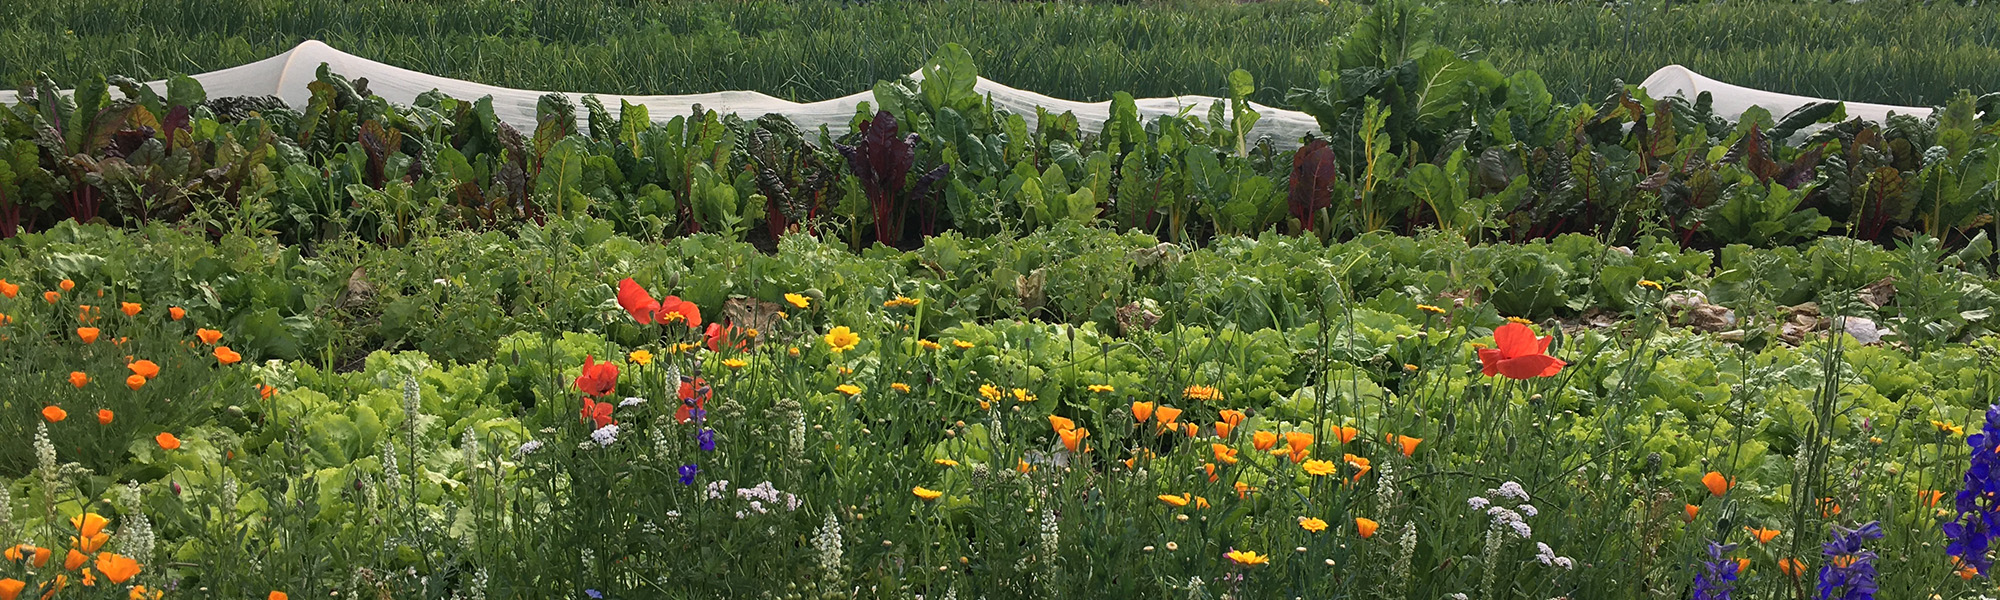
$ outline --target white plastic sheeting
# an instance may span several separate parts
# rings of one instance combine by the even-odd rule
[[[242,96],[275,96],[300,109],[311,99],[307,87],[321,64],[350,79],[367,78],[370,91],[394,103],[408,104],[432,89],[466,101],[492,95],[496,117],[527,133],[535,129],[537,100],[548,92],[507,88],[422,73],[354,56],[310,39],[279,56],[232,68],[192,76],[211,97]],[[641,96],[597,94],[608,110],[619,111],[620,102],[646,105],[651,115],[676,115],[690,113],[693,105],[752,118],[770,113],[783,114],[808,132],[822,125],[843,133],[861,101],[872,101],[872,91],[817,102],[797,103],[751,91],[727,91],[700,94]],[[1717,114],[1734,120],[1752,105],[1760,105],[1778,117],[1803,104],[1824,100],[1745,88],[1709,79],[1676,64],[1656,71],[1641,85],[1654,97],[1681,95],[1691,99],[1702,91],[1711,92]],[[1060,99],[1009,87],[980,77],[975,87],[999,108],[1033,120],[1038,106],[1054,114],[1071,111],[1086,130],[1098,130],[1109,116],[1110,102],[1087,103]],[[1253,104],[1262,116],[1252,131],[1253,137],[1269,135],[1283,146],[1295,146],[1298,139],[1317,130],[1317,122],[1306,113]],[[1142,119],[1189,109],[1203,115],[1216,98],[1201,95],[1136,100]],[[1848,115],[1880,121],[1891,112],[1927,117],[1931,109],[1848,102]],[[0,91],[0,102],[17,103],[16,92]],[[164,96],[166,81],[146,82]],[[579,112],[580,127],[587,115]]]
[[[1829,101],[1824,99],[1778,93],[1737,86],[1712,79],[1679,65],[1670,65],[1654,72],[1640,85],[1654,98],[1678,96],[1693,100],[1702,92],[1710,92],[1712,99],[1712,108],[1718,116],[1734,121],[1752,106],[1761,106],[1775,118],[1780,118],[1796,108],[1811,103]],[[1929,108],[1848,102],[1845,105],[1847,117],[1882,122],[1892,113],[1927,118],[1933,110]]]

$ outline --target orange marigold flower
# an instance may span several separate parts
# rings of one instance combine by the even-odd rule
[[[142,305],[138,303],[126,302],[121,303],[120,310],[129,317],[134,316],[140,313],[142,309]]]
[[[206,344],[213,345],[217,343],[223,336],[221,331],[209,329],[201,328],[196,331],[197,338]]]
[[[1192,385],[1184,388],[1184,396],[1189,399],[1206,401],[1219,400],[1223,398],[1222,392],[1217,387],[1198,385]]]
[[[1370,538],[1375,534],[1379,527],[1379,523],[1370,519],[1357,517],[1355,520],[1359,536],[1365,539]]]
[[[163,431],[154,438],[159,447],[166,450],[178,450],[182,445],[182,441],[174,435]]]
[[[186,311],[182,307],[174,306],[169,308],[168,312],[171,320],[177,321],[182,320],[185,316]]]
[[[1735,481],[1731,478],[1727,478],[1718,472],[1712,471],[1704,475],[1702,479],[1702,483],[1713,496],[1720,497],[1726,494],[1729,490],[1735,486]]]
[[[218,346],[213,351],[214,355],[222,365],[229,365],[242,361],[242,356],[238,353],[225,346]]]
[[[1323,520],[1317,518],[1305,517],[1299,517],[1298,522],[1303,530],[1316,533],[1324,530],[1328,528],[1328,524]]]
[[[75,388],[82,388],[88,383],[89,379],[88,375],[80,371],[72,371],[69,376],[69,381]]]
[[[45,420],[51,423],[60,422],[67,418],[67,412],[59,406],[50,405],[41,410],[41,414]]]
[[[97,413],[97,420],[102,425],[107,425],[113,422],[114,416],[115,416],[112,410],[106,409],[100,409]]]
[[[78,338],[85,344],[90,344],[95,342],[100,336],[100,329],[93,327],[78,327],[75,332]]]

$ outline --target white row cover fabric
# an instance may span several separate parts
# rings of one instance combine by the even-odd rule
[[[548,92],[506,88],[421,73],[347,54],[317,40],[309,40],[278,56],[232,68],[192,76],[211,97],[244,96],[276,96],[295,108],[304,108],[311,98],[307,87],[321,64],[350,79],[367,78],[369,90],[393,103],[410,104],[421,94],[433,90],[467,101],[492,95],[496,116],[521,131],[532,132],[536,125],[537,100]],[[751,118],[770,113],[785,115],[807,132],[825,125],[837,133],[845,132],[859,102],[872,101],[872,91],[811,103],[795,103],[753,91],[727,91],[685,95],[628,96],[597,94],[608,110],[619,111],[620,102],[646,105],[652,116],[686,115],[694,105]],[[1641,85],[1654,97],[1680,95],[1691,98],[1704,91],[1712,93],[1717,114],[1733,119],[1755,104],[1778,116],[1818,99],[1750,89],[1713,80],[1675,64],[1656,71]],[[1054,98],[979,78],[975,89],[991,98],[996,107],[1028,118],[1032,124],[1038,106],[1054,114],[1071,111],[1086,130],[1098,130],[1109,116],[1110,102],[1087,103]],[[1318,130],[1316,120],[1305,113],[1251,103],[1262,116],[1252,131],[1253,136],[1271,135],[1282,147],[1296,146],[1299,139]],[[1191,95],[1166,98],[1139,99],[1135,102],[1143,120],[1190,109],[1202,115],[1217,98]],[[1848,115],[1879,121],[1891,112],[1926,117],[1931,111],[1926,108],[1847,103]],[[0,102],[18,103],[16,91],[0,91]],[[166,81],[155,81],[146,84],[165,95]],[[588,115],[578,113],[580,128]]]
[[[1680,65],[1669,65],[1654,72],[1640,85],[1652,97],[1680,96],[1693,101],[1701,92],[1710,92],[1712,99],[1712,107],[1716,114],[1733,122],[1753,106],[1761,106],[1775,118],[1781,118],[1789,112],[1807,104],[1830,100],[1765,91],[1729,84],[1709,78]],[[1877,122],[1884,122],[1889,114],[1902,114],[1926,119],[1932,112],[1931,108],[1845,102],[1846,116]]]

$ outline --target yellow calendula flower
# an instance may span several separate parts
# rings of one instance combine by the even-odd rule
[[[1635,284],[1640,287],[1652,289],[1658,291],[1663,291],[1663,287],[1660,283],[1650,280],[1642,279]]]
[[[1947,433],[1954,436],[1959,436],[1964,434],[1963,427],[1947,421],[1939,421],[1933,420],[1929,422],[1939,433]]]
[[[936,342],[929,340],[924,340],[920,339],[917,343],[920,348],[927,350],[937,350],[942,348],[942,346]]]
[[[836,326],[823,337],[825,342],[833,352],[839,353],[854,349],[860,340],[859,336],[846,326]]]
[[[1302,462],[1302,468],[1309,474],[1316,476],[1324,476],[1333,474],[1339,471],[1338,465],[1331,461],[1315,459],[1309,459]]]
[[[1094,384],[1088,386],[1088,391],[1095,393],[1105,393],[1114,392],[1115,388],[1110,385]]]
[[[835,391],[848,396],[854,396],[859,394],[863,391],[861,387],[851,384],[842,384],[835,387]]]
[[[1420,311],[1440,315],[1447,313],[1443,308],[1436,306],[1424,304],[1419,304],[1416,308]]]
[[[960,465],[960,463],[954,460],[946,458],[939,458],[933,460],[934,463],[940,465],[948,467],[956,467]]]
[[[1022,403],[1030,403],[1036,401],[1037,397],[1026,389],[1020,388],[1013,388],[1011,392],[1016,401]]]
[[[628,354],[628,360],[632,363],[642,365],[649,365],[652,363],[654,356],[650,351],[643,349],[633,351]]]
[[[893,299],[883,302],[884,308],[893,308],[914,307],[920,304],[922,300],[899,295]]]
[[[913,488],[914,495],[926,501],[931,501],[935,500],[943,495],[942,491],[928,489],[921,486],[917,486]]]
[[[1307,531],[1316,533],[1324,530],[1328,528],[1328,524],[1323,520],[1317,518],[1305,517],[1301,517],[1297,520],[1301,528]]]
[[[1267,563],[1269,560],[1268,556],[1260,555],[1253,551],[1241,551],[1233,550],[1224,555],[1229,559],[1239,565],[1246,566],[1254,566]]]
[[[730,358],[722,360],[721,364],[730,369],[740,369],[748,365],[748,361],[740,358]]]
[[[1175,507],[1186,507],[1192,500],[1192,494],[1184,494],[1179,496],[1163,494],[1156,497],[1158,500]]]
[[[953,346],[959,349],[970,349],[976,346],[974,343],[962,340],[953,340],[952,342]]]
[[[897,382],[890,385],[891,389],[898,392],[907,393],[911,391],[911,387],[905,383]]]
[[[802,354],[800,348],[796,347],[789,347],[788,350],[788,354],[792,357],[798,357]]]
[[[701,346],[694,343],[679,343],[670,345],[665,348],[667,352],[676,354],[683,353],[697,349]]]
[[[808,297],[794,293],[787,293],[782,296],[786,302],[795,307],[801,309],[809,308],[810,304]]]
[[[1507,322],[1531,326],[1534,324],[1532,320],[1520,317],[1508,317]]]
[[[1212,400],[1219,400],[1223,398],[1222,392],[1217,388],[1211,386],[1195,385],[1191,385],[1184,389],[1184,396],[1190,399],[1207,401]]]
[[[998,388],[990,384],[982,384],[978,390],[981,397],[989,401],[998,401],[1004,398],[1003,392]]]

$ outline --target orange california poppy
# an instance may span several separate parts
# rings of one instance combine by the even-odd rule
[[[1935,506],[1944,494],[1942,491],[1934,490],[1923,490],[1919,492],[1919,498],[1928,506]]]
[[[45,302],[53,304],[58,301],[60,297],[60,293],[55,291],[45,291],[42,296]]]
[[[1143,423],[1150,419],[1155,409],[1155,403],[1134,401],[1131,406],[1131,410],[1137,422]]]
[[[142,359],[131,363],[128,367],[134,374],[149,379],[157,377],[160,372],[160,367],[151,361]]]
[[[265,600],[288,600],[288,596],[285,592],[279,591],[271,591]]]
[[[1357,517],[1355,520],[1360,537],[1365,538],[1371,538],[1379,528],[1379,524],[1375,521],[1370,519]]]
[[[138,303],[127,302],[123,302],[120,307],[121,311],[129,317],[131,316],[135,316],[140,313],[142,309],[142,305]]]
[[[1388,434],[1388,441],[1400,446],[1402,454],[1407,457],[1412,456],[1422,439],[1396,434]]]
[[[95,513],[83,513],[69,519],[72,525],[83,537],[92,537],[103,533],[104,528],[110,523],[107,518]]]
[[[8,578],[4,579],[0,579],[0,600],[16,600],[20,594],[26,587],[26,582],[17,579]]]
[[[138,574],[142,567],[135,559],[110,552],[98,554],[95,563],[96,570],[102,573],[114,584],[123,584]]]
[[[1267,451],[1274,447],[1279,438],[1277,434],[1267,431],[1258,431],[1253,434],[1252,439],[1254,448],[1260,451]]]
[[[1049,414],[1048,418],[1053,430],[1058,432],[1071,429],[1075,429],[1077,427],[1074,421],[1067,418]]]
[[[268,385],[260,384],[258,390],[261,399],[269,399],[276,392],[277,388]]]
[[[1685,520],[1692,523],[1697,517],[1700,510],[1700,506],[1692,504],[1688,504],[1684,506]]]
[[[76,285],[74,281],[66,278],[59,282],[58,286],[63,292],[72,291]]]
[[[242,361],[242,356],[238,353],[225,346],[218,346],[212,352],[221,365],[229,365]]]
[[[178,450],[182,445],[181,440],[172,434],[166,432],[162,432],[155,437],[155,441],[162,449],[169,450]]]
[[[87,563],[88,557],[74,548],[70,548],[65,556],[64,565],[65,570],[75,571]]]
[[[171,320],[178,321],[184,318],[186,312],[182,307],[174,306],[169,308],[168,312]]]
[[[1089,436],[1088,430],[1083,428],[1062,429],[1057,432],[1063,444],[1069,451],[1074,452],[1079,451],[1082,441]]]
[[[1239,451],[1234,448],[1224,444],[1218,443],[1213,443],[1211,447],[1216,460],[1228,464],[1237,464],[1239,460]]]
[[[1166,406],[1161,406],[1155,410],[1158,426],[1163,431],[1170,429],[1177,429],[1175,423],[1177,419],[1182,413],[1182,409]]]
[[[1720,472],[1711,471],[1704,475],[1702,479],[1702,483],[1713,496],[1720,497],[1726,494],[1729,490],[1735,486],[1735,482],[1733,479],[1724,477]]]
[[[1214,423],[1214,428],[1217,436],[1223,438],[1228,438],[1233,430],[1234,425],[1226,421],[1218,421]]]
[[[17,297],[20,288],[18,284],[12,284],[4,279],[0,279],[0,295],[10,299]]]
[[[1358,470],[1349,481],[1357,481],[1368,472],[1372,471],[1372,465],[1369,459],[1350,454],[1345,454],[1343,460],[1349,465],[1354,467]]]
[[[1778,561],[1778,565],[1781,572],[1795,579],[1799,578],[1806,573],[1808,568],[1806,564],[1799,560],[1794,558],[1783,558]]]
[[[96,552],[109,540],[109,534],[101,532],[90,536],[71,536],[72,546],[78,548],[87,553]]]
[[[1219,412],[1220,418],[1233,427],[1240,424],[1247,419],[1247,415],[1241,411],[1230,409],[1224,409]]]
[[[126,380],[126,385],[131,389],[136,391],[145,386],[147,382],[146,378],[137,374],[128,376]]]
[[[1332,431],[1339,443],[1346,444],[1358,437],[1359,431],[1357,428],[1345,426],[1334,426]]]
[[[50,405],[41,410],[41,414],[45,420],[51,423],[60,422],[67,418],[67,412],[59,406]]]
[[[114,417],[113,411],[106,409],[100,409],[97,413],[98,422],[102,425],[108,425],[113,421]]]
[[[1182,425],[1182,430],[1188,437],[1193,438],[1198,437],[1199,433],[1199,426],[1193,423],[1187,423]]]
[[[1217,466],[1213,463],[1204,463],[1203,469],[1210,483],[1214,483],[1218,481],[1220,476],[1217,473]]]
[[[100,337],[100,329],[93,327],[80,327],[75,330],[78,338],[84,343],[89,344],[93,343]]]
[[[203,328],[197,330],[196,335],[203,343],[213,345],[217,343],[223,336],[222,332],[215,330]]]
[[[1778,530],[1763,528],[1756,528],[1744,527],[1759,544],[1766,544],[1782,533]]]
[[[1568,363],[1547,354],[1547,349],[1554,336],[1536,337],[1532,329],[1526,325],[1510,322],[1494,330],[1495,348],[1477,350],[1484,376],[1501,375],[1516,380],[1554,376]]]
[[[1245,498],[1252,489],[1246,482],[1239,480],[1235,482],[1234,487],[1238,494],[1240,499]]]
[[[69,376],[69,381],[75,388],[82,388],[88,383],[89,379],[86,373],[78,371],[72,371]]]
[[[1314,444],[1315,438],[1311,433],[1300,431],[1291,431],[1284,434],[1285,441],[1292,454],[1297,455]]]

